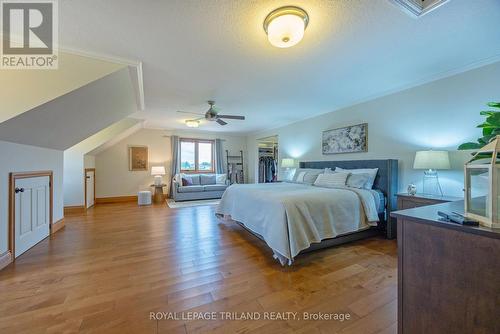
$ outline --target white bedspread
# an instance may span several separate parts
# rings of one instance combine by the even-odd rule
[[[370,224],[379,221],[377,212],[378,194],[374,191],[350,188],[324,188],[302,184],[286,183],[269,183],[265,184],[236,184],[227,188],[216,210],[218,214],[228,216],[232,219],[241,223],[250,230],[262,236],[282,264],[286,263],[291,264],[295,256],[302,250],[324,239],[333,238],[340,235],[368,228]]]

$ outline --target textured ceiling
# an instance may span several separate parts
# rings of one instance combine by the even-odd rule
[[[143,61],[146,110],[134,116],[146,119],[146,126],[161,128],[185,128],[183,122],[187,117],[174,111],[181,110],[197,112],[207,110],[205,100],[215,99],[224,113],[246,115],[247,121],[233,121],[224,128],[212,123],[202,125],[202,130],[242,131],[246,132],[275,127],[327,112],[396,90],[411,86],[442,75],[500,58],[500,0],[452,0],[434,11],[418,19],[412,18],[387,0],[326,0],[270,1],[216,0],[141,1],[129,0],[65,0],[59,2],[60,46],[113,56]],[[268,42],[262,28],[262,21],[271,10],[284,5],[299,5],[310,14],[310,22],[303,41],[291,49],[275,49]]]

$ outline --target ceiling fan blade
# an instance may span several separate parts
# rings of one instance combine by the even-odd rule
[[[176,111],[179,113],[193,114],[196,115],[205,115],[202,113],[198,113],[183,111]]]
[[[228,124],[228,123],[220,119],[217,119],[216,122],[221,125],[223,126],[224,125]]]
[[[245,120],[245,116],[228,115],[217,115],[218,118],[220,118],[233,119],[238,120]]]

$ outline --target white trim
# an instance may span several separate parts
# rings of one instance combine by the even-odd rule
[[[85,51],[79,49],[67,48],[59,48],[58,51],[65,53],[71,54],[84,57],[91,58],[122,65],[127,66],[132,70],[136,72],[137,78],[133,83],[136,87],[138,95],[138,100],[137,102],[139,111],[145,111],[144,81],[143,76],[142,61],[132,60],[124,58],[97,53],[93,52]]]
[[[129,66],[138,66],[142,63],[136,60],[132,60],[120,57],[112,56],[100,53],[86,51],[79,49],[70,48],[66,47],[60,47],[59,50],[61,52],[90,58],[99,59],[105,61],[124,65]]]
[[[412,0],[388,0],[412,16],[418,18],[436,9],[442,5],[450,0],[439,0],[432,3],[426,7],[418,1]]]
[[[137,73],[137,79],[139,98],[139,103],[140,111],[144,111],[145,109],[145,103],[144,86],[143,71],[142,62],[141,60],[136,67]]]

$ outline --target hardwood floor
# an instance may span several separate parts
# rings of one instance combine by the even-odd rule
[[[66,227],[19,257],[16,262],[0,272],[0,333],[194,333],[198,332],[233,333],[396,333],[396,293],[397,277],[396,242],[379,238],[365,240],[299,256],[293,267],[282,268],[272,257],[272,253],[263,243],[236,224],[218,221],[214,216],[213,206],[173,209],[164,206],[138,207],[132,203],[98,205],[86,214],[66,216]],[[259,320],[223,320],[218,313],[215,320],[150,320],[150,312],[177,312],[178,317],[201,314],[186,312],[258,312]],[[350,314],[350,320],[264,320],[265,312],[297,312],[300,318],[304,312]]]

